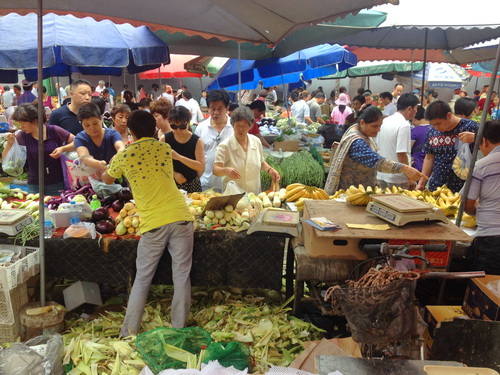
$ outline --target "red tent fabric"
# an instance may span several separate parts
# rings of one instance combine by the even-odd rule
[[[179,55],[171,54],[170,57],[171,62],[167,65],[162,65],[160,68],[161,79],[166,79],[176,78],[197,77],[202,77],[202,74],[194,73],[187,72],[184,68],[184,64],[189,61],[199,56],[196,55]],[[139,74],[139,78],[142,80],[147,79],[159,79],[159,74],[158,69],[154,69]]]

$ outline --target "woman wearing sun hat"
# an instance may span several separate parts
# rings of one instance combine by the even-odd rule
[[[349,100],[346,94],[342,93],[341,93],[335,103],[337,105],[333,110],[331,114],[331,119],[334,123],[339,125],[343,125],[347,116],[352,113],[352,111],[350,107],[348,107],[348,102]]]

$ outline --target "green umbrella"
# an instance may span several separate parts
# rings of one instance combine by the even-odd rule
[[[244,43],[239,43],[233,40],[223,41],[217,38],[206,39],[202,36],[188,36],[179,32],[170,33],[162,29],[154,32],[158,37],[168,44],[170,53],[179,54],[196,54],[204,56],[220,56],[250,60],[287,56],[294,52],[321,44],[328,43],[335,43],[336,38],[349,36],[364,30],[374,28],[384,22],[387,17],[386,13],[373,10],[362,10],[356,15],[349,14],[342,19],[338,18],[333,22],[323,22],[315,23],[295,29],[274,45],[263,43],[257,44],[248,42]],[[238,48],[240,53],[238,57]]]
[[[222,57],[214,57],[200,56],[184,63],[184,69],[189,72],[202,74],[212,76],[218,73],[218,72],[224,65],[227,62],[228,58]]]
[[[319,78],[320,79],[339,79],[349,77],[355,77],[379,75],[388,73],[392,74],[422,70],[423,66],[423,62],[414,62],[412,68],[412,63],[408,62],[381,61],[379,62],[360,62],[357,66],[335,74]]]

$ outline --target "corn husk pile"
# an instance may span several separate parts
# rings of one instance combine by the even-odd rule
[[[213,340],[220,342],[239,341],[249,345],[254,364],[251,372],[266,373],[270,365],[287,366],[304,350],[304,342],[323,337],[323,331],[316,327],[299,319],[289,316],[289,309],[277,304],[277,293],[273,291],[257,290],[243,290],[236,288],[205,289],[193,291],[191,312],[187,326],[200,326],[210,332]],[[65,364],[74,365],[69,375],[138,374],[144,365],[134,345],[135,336],[124,339],[112,338],[118,336],[125,313],[109,312],[104,316],[87,323],[80,319],[72,322],[68,333],[63,335],[65,346]],[[170,318],[171,287],[157,286],[150,292],[150,299],[142,319],[141,332],[161,327],[171,327]]]

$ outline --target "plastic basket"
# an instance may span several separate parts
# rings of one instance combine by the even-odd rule
[[[31,277],[39,273],[39,266],[40,262],[39,255],[39,248],[35,247],[31,247],[11,245],[1,245],[1,249],[11,250],[20,255],[19,259],[14,263],[4,263],[0,265],[0,294],[13,289],[24,282]]]
[[[19,321],[11,324],[1,324],[0,322],[0,345],[7,343],[11,343],[17,341],[20,336],[20,325]]]
[[[413,303],[415,287],[415,280],[400,279],[380,287],[357,288],[347,287],[336,289],[333,294],[339,302],[343,312],[349,324],[353,340],[359,343],[370,344],[380,344],[393,342],[406,337],[412,331],[413,315]]]
[[[148,365],[152,371],[156,374],[165,369],[185,369],[185,363],[176,360],[166,355],[163,345],[164,342],[171,345],[178,347],[194,354],[199,354],[202,348],[207,346],[212,342],[210,334],[204,329],[200,327],[190,327],[177,329],[165,327],[160,327],[137,335],[135,343],[141,357]]]
[[[19,319],[19,314],[21,307],[28,303],[27,283],[23,283],[18,285],[13,289],[9,291],[0,291],[0,324],[12,324]]]

